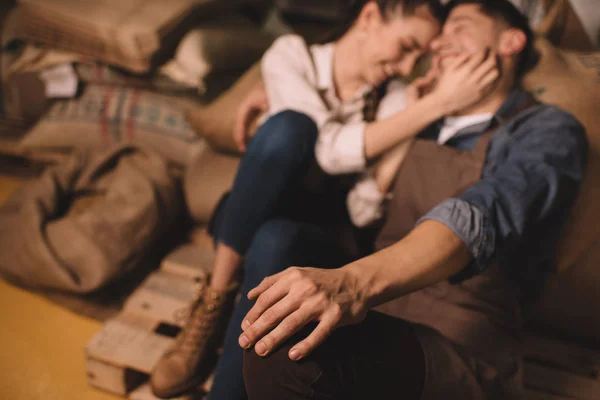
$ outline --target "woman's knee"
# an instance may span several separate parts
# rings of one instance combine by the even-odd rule
[[[256,285],[265,278],[282,271],[292,265],[288,265],[295,260],[296,256],[294,249],[298,239],[301,234],[301,228],[298,223],[291,220],[283,219],[275,219],[266,222],[261,226],[254,236],[252,243],[246,255],[245,270],[245,280],[252,284]]]
[[[248,152],[257,157],[265,159],[291,160],[311,156],[313,153],[318,131],[317,127],[313,120],[305,114],[290,110],[286,110],[274,115],[266,121],[249,143]]]

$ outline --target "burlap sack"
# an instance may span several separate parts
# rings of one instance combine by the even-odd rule
[[[524,79],[524,86],[538,97],[541,101],[557,105],[575,115],[586,128],[590,146],[588,168],[586,176],[559,245],[558,252],[558,271],[551,277],[548,288],[538,305],[531,310],[531,318],[536,323],[559,332],[594,339],[600,341],[600,320],[597,315],[600,305],[600,222],[600,147],[600,57],[600,53],[583,54],[558,50],[544,40],[538,40],[536,46],[541,54],[540,62]]]
[[[274,37],[266,33],[243,17],[235,15],[222,20],[211,22],[188,32],[178,45],[174,58],[166,64],[160,68],[160,73],[182,84],[197,88],[203,93],[206,89],[206,81],[209,75],[237,72],[239,75],[257,61],[272,43]]]
[[[570,0],[540,0],[543,4],[546,12],[544,18],[536,25],[535,29],[538,35],[546,37],[550,42],[559,47],[566,49],[585,51],[590,51],[594,49],[594,45],[592,39],[584,27],[581,20],[575,11]]]
[[[252,89],[261,79],[261,74],[260,63],[256,63],[253,67],[248,70],[232,87],[208,105],[204,107],[199,107],[195,109],[187,115],[187,120],[197,134],[206,139],[211,146],[218,150],[235,154],[239,152],[233,138],[233,130],[236,113],[240,104]]]
[[[205,224],[209,222],[214,211],[219,201],[223,196],[231,187],[240,161],[238,157],[221,154],[209,148],[207,148],[189,167],[184,178],[184,192],[186,204],[188,212],[197,223]]]
[[[26,136],[20,144],[23,150],[50,149],[66,149],[105,150],[121,144],[134,144],[148,147],[172,162],[181,165],[186,165],[204,148],[204,142],[196,136],[185,119],[185,112],[191,107],[177,98],[131,88],[89,85],[80,98],[55,102],[45,115]]]
[[[75,156],[66,163],[46,171],[39,179],[25,185],[16,191],[0,209],[0,273],[12,280],[32,288],[58,289],[78,293],[89,293],[102,287],[137,267],[140,261],[157,243],[183,209],[180,188],[168,172],[165,162],[158,156],[148,151],[125,146],[99,156]]]
[[[219,0],[140,0],[136,1],[110,0],[20,0],[22,38],[47,45],[54,48],[73,51],[107,63],[116,65],[137,73],[146,73],[153,67],[167,60],[171,57],[178,42],[189,28],[202,19],[211,19],[216,12],[238,6],[242,2],[238,0],[223,1]]]

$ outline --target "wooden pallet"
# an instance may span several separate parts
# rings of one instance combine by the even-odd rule
[[[155,400],[147,383],[148,377],[153,367],[162,355],[172,344],[184,321],[177,316],[185,312],[195,296],[198,283],[209,274],[213,259],[213,252],[193,244],[187,244],[177,249],[162,262],[159,270],[151,274],[130,297],[119,315],[106,323],[103,327],[88,343],[85,350],[88,381],[94,387],[122,396],[126,396],[131,400]],[[182,399],[200,398],[201,390]]]

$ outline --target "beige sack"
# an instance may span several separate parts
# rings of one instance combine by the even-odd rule
[[[82,156],[74,157],[64,164],[46,171],[40,178],[25,185],[16,191],[0,209],[0,274],[29,287],[58,289],[78,293],[92,292],[128,273],[157,245],[157,241],[165,234],[182,210],[181,193],[176,181],[169,175],[165,162],[153,153],[133,147],[122,147],[97,157]]]
[[[218,203],[225,193],[230,190],[237,171],[240,159],[236,157],[220,154],[209,148],[208,148],[189,167],[184,178],[184,192],[186,204],[188,212],[197,223],[205,224],[209,222]]]
[[[587,173],[558,248],[558,272],[551,277],[548,288],[540,302],[533,310],[531,316],[536,323],[563,333],[600,340],[600,320],[596,314],[600,306],[600,205],[600,124],[600,53],[583,54],[558,50],[544,40],[540,40],[535,44],[541,54],[541,61],[524,79],[524,86],[544,102],[557,105],[575,115],[586,128],[590,147]]]
[[[251,68],[228,90],[207,106],[203,107],[199,107],[195,109],[187,115],[188,121],[197,134],[206,139],[211,146],[218,150],[235,154],[239,152],[235,143],[233,136],[233,130],[237,110],[241,103],[249,93],[261,79],[260,61]]]
[[[105,150],[120,144],[134,144],[148,147],[172,162],[181,165],[186,165],[204,148],[204,142],[196,136],[185,119],[185,113],[189,108],[189,104],[171,96],[165,96],[142,90],[120,87],[108,87],[89,85],[79,99],[57,101],[46,114],[25,137],[20,145],[24,150],[47,149],[66,149]]]
[[[137,73],[146,73],[160,60],[166,61],[187,29],[200,19],[212,19],[216,10],[237,6],[241,2],[237,0],[142,0],[134,1],[112,0],[20,0],[22,38],[45,44],[54,48],[73,51],[107,63],[117,65]]]

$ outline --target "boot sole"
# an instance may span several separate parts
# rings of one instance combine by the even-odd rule
[[[181,396],[187,393],[205,383],[208,378],[213,370],[217,362],[218,358],[216,352],[210,356],[210,362],[207,364],[211,366],[207,372],[201,373],[189,380],[173,387],[168,390],[156,390],[152,384],[152,381],[150,381],[152,391],[155,396],[162,399],[169,399]]]

